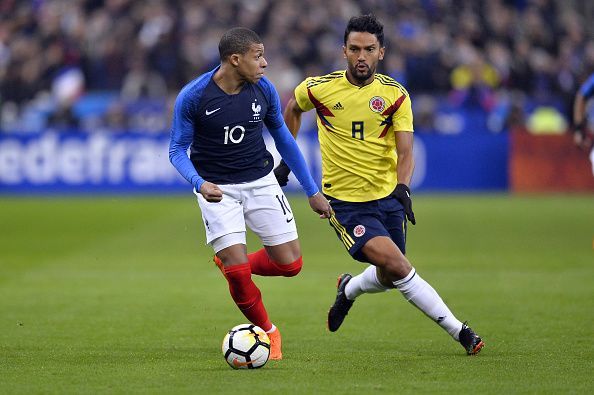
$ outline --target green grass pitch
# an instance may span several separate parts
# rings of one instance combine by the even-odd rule
[[[395,291],[359,297],[341,330],[330,334],[325,327],[326,311],[334,299],[336,276],[342,272],[359,273],[365,266],[351,260],[327,223],[317,217],[299,195],[289,198],[296,214],[305,266],[298,278],[256,278],[271,318],[282,330],[285,360],[269,362],[262,370],[236,371],[229,368],[220,353],[221,342],[228,328],[246,321],[230,300],[225,280],[211,262],[211,250],[205,246],[199,211],[191,194],[185,197],[151,198],[1,198],[0,208],[0,394],[117,393],[191,394],[234,393],[319,394],[420,393],[594,393],[594,196],[419,195],[413,199],[418,225],[409,227],[408,256],[421,275],[433,285],[461,320],[468,320],[487,344],[479,356],[467,357],[462,348]],[[257,240],[250,235],[248,250],[260,248]]]

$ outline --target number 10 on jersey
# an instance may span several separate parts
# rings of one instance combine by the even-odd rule
[[[240,125],[238,125],[231,128],[228,126],[224,126],[225,134],[224,144],[229,144],[229,141],[234,144],[238,144],[239,143],[243,140],[245,132],[245,128]]]

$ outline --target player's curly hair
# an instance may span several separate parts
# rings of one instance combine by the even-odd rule
[[[367,14],[369,15],[364,15],[352,17],[349,21],[345,30],[344,37],[344,44],[346,45],[347,40],[348,36],[351,32],[365,32],[373,34],[376,36],[379,42],[380,46],[384,47],[384,39],[383,26],[376,18],[373,14]]]
[[[257,33],[249,29],[241,27],[235,27],[224,33],[220,40],[218,48],[219,50],[220,60],[223,61],[233,54],[246,54],[252,44],[260,44],[263,43]]]

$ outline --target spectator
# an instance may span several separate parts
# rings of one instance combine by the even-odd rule
[[[141,97],[169,96],[180,89],[183,83],[213,67],[217,60],[213,58],[220,34],[231,26],[242,25],[256,30],[267,44],[267,55],[284,68],[272,71],[281,78],[277,82],[281,98],[289,98],[291,81],[340,69],[335,54],[340,51],[341,28],[348,16],[368,11],[393,22],[386,30],[386,40],[390,50],[382,71],[394,77],[411,91],[431,95],[436,99],[437,107],[446,101],[449,94],[461,103],[476,104],[487,113],[503,106],[492,102],[499,97],[522,97],[523,102],[514,104],[514,108],[536,108],[531,101],[560,108],[565,118],[570,120],[572,95],[586,72],[594,68],[594,8],[587,2],[567,2],[544,0],[471,2],[466,0],[432,1],[411,0],[391,2],[372,0],[342,0],[329,10],[324,0],[303,0],[299,8],[290,0],[214,0],[86,1],[47,0],[39,2],[2,1],[0,19],[0,114],[19,119],[39,95],[50,91],[55,77],[66,67],[79,68],[83,73],[86,91],[115,91],[132,100]],[[2,125],[20,125],[2,120]]]
[[[167,89],[165,79],[158,73],[148,69],[148,65],[142,55],[132,57],[130,70],[124,78],[121,91],[122,98],[127,101],[134,101],[142,98],[159,99],[163,99],[167,94]]]

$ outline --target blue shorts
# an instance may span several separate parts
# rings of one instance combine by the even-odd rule
[[[330,202],[335,214],[329,221],[339,238],[353,258],[359,261],[370,263],[366,256],[361,252],[361,248],[371,239],[378,236],[386,236],[391,238],[404,255],[405,252],[407,222],[402,204],[394,197],[390,196],[377,200],[366,202],[348,202],[336,199],[330,196],[326,196]]]

